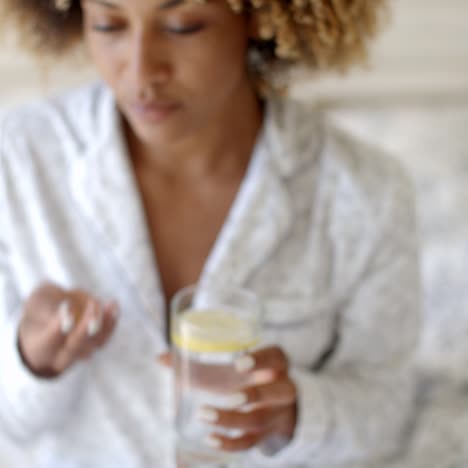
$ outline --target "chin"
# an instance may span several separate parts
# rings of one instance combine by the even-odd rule
[[[172,122],[164,125],[141,124],[133,126],[133,130],[138,138],[144,143],[156,146],[159,145],[166,146],[182,141],[188,134],[188,128],[189,127]]]

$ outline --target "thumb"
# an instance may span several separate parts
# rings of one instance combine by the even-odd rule
[[[166,367],[172,367],[173,362],[173,358],[172,353],[168,352],[162,354],[157,357],[157,361],[162,365]]]
[[[68,328],[72,325],[70,316],[65,317],[64,312],[68,312],[68,306],[65,300],[60,304],[51,320],[44,326],[40,322],[36,323],[32,326],[22,321],[19,328],[18,345],[21,356],[25,364],[36,374],[41,375],[49,369],[51,363],[58,349],[62,346],[66,339],[64,327],[64,316],[68,321]]]

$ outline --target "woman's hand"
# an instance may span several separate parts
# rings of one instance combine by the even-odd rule
[[[19,327],[18,344],[24,363],[35,374],[41,377],[54,377],[59,375],[79,360],[88,359],[93,353],[107,342],[113,332],[117,319],[117,304],[111,303],[104,306],[95,298],[83,290],[65,290],[53,284],[44,284],[35,290],[24,304],[23,313]]]
[[[271,437],[280,438],[285,441],[289,441],[293,436],[297,420],[297,391],[295,385],[288,375],[288,360],[283,351],[278,347],[268,347],[242,357],[235,363],[236,371],[242,374],[242,380],[247,380],[252,383],[233,395],[228,399],[233,402],[235,407],[231,409],[208,407],[201,408],[199,416],[203,421],[213,426],[214,430],[208,441],[211,446],[228,451],[246,451]],[[242,430],[243,435],[237,438],[230,438],[215,431],[217,426],[225,428]],[[169,355],[165,355],[160,358],[160,362],[166,365],[170,365],[172,360]]]

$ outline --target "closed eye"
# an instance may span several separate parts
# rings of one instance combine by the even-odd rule
[[[202,24],[195,24],[190,26],[184,27],[167,27],[166,30],[167,32],[175,34],[186,35],[193,34],[200,31],[204,29],[204,25]]]
[[[192,26],[182,27],[166,27],[165,30],[170,33],[174,34],[183,35],[188,35],[193,34],[200,31],[204,29],[204,25],[198,24]],[[101,25],[95,25],[91,28],[95,31],[103,33],[112,33],[120,31],[123,29],[123,26],[117,25]]]
[[[104,25],[93,25],[92,28],[95,31],[104,33],[108,33],[117,32],[123,29],[123,26],[113,25],[106,25],[102,24]]]

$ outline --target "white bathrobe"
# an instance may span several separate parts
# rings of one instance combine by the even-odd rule
[[[155,363],[154,356],[168,348],[164,339],[166,305],[138,189],[126,149],[118,112],[111,92],[100,83],[3,115],[1,121],[0,152],[0,431],[23,444],[27,442],[40,468],[174,468],[172,374]],[[269,101],[265,119],[246,175],[200,277],[208,282],[211,277],[253,289],[266,304],[264,343],[278,343],[288,355],[299,396],[299,416],[294,438],[288,446],[272,454],[258,447],[245,455],[245,467],[326,467],[390,455],[402,445],[411,413],[412,381],[409,363],[419,332],[419,273],[412,189],[403,172],[391,158],[327,125],[316,111],[289,101]],[[22,302],[45,279],[63,286],[84,288],[102,299],[116,298],[121,306],[120,322],[112,340],[88,362],[77,364],[58,379],[37,379],[23,364],[17,351],[17,334]]]

